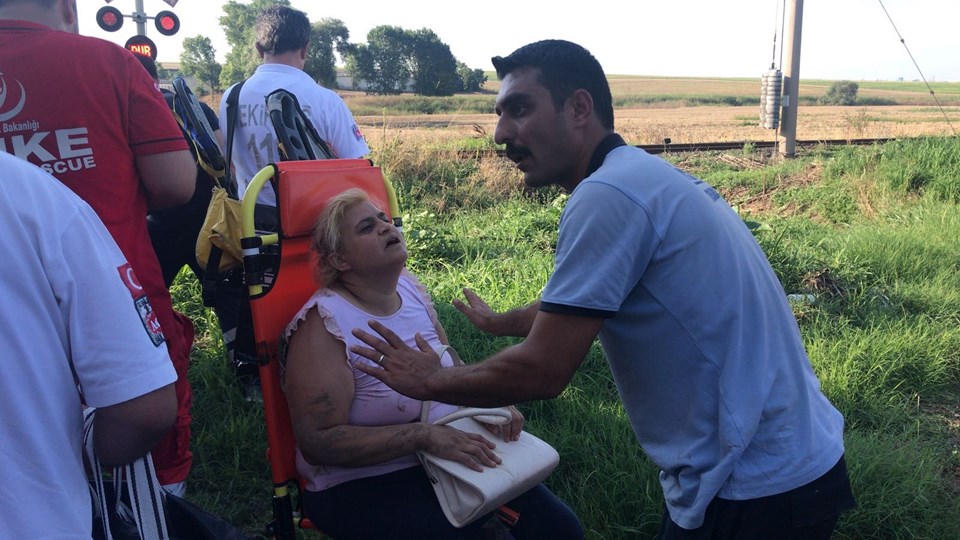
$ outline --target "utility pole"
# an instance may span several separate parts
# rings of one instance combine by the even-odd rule
[[[797,111],[799,103],[799,80],[802,22],[803,0],[790,0],[788,3],[791,8],[789,20],[782,44],[787,45],[783,86],[782,115],[780,134],[778,140],[780,153],[783,157],[790,158],[794,157],[796,144]]]
[[[146,36],[146,26],[147,16],[144,10],[144,4],[143,0],[136,0],[135,5],[135,11],[132,15],[132,18],[137,26],[137,35]]]

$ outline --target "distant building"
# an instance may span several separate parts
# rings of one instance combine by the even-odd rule
[[[176,76],[182,76],[190,89],[191,88],[194,92],[201,83],[194,76],[184,76],[181,72],[182,66],[182,62],[158,62],[158,66],[167,72],[173,74],[173,77],[168,79],[163,77],[163,73],[161,73],[160,83],[160,87],[169,90],[173,91],[172,82],[172,78]]]

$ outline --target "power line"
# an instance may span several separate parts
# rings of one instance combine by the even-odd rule
[[[785,26],[786,14],[785,16],[786,8],[786,0],[783,0],[782,4],[781,15],[781,36],[785,35],[784,34],[785,30]],[[782,66],[783,62],[783,52],[782,37],[781,38],[781,42],[780,55],[779,66]]]
[[[933,89],[925,77],[923,73],[902,36],[896,26],[892,18],[884,5],[882,0],[878,0],[887,17],[894,29],[900,41],[904,46],[911,60],[915,66],[921,78],[928,89],[930,94],[936,102],[939,109],[943,115],[948,125],[956,137],[957,135],[957,131],[953,126],[940,101],[936,95]]]
[[[785,18],[785,6],[786,0],[782,0],[783,6],[783,10],[781,11],[778,5],[775,10],[774,24],[773,47],[770,69],[779,69],[782,65],[783,50],[782,41],[782,37],[784,32]],[[778,18],[780,23],[780,34],[781,38],[780,53],[780,58],[778,63],[777,60],[777,26]]]
[[[775,10],[774,25],[773,40],[773,44],[771,62],[770,69],[774,69],[776,66],[777,38],[777,28],[776,24],[777,20],[777,16],[779,11],[779,6]]]

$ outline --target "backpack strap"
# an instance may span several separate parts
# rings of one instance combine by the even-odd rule
[[[226,190],[229,197],[239,200],[238,187],[231,171],[232,165],[232,153],[234,130],[237,114],[236,110],[239,98],[240,90],[245,82],[245,79],[232,87],[226,99],[227,109],[225,163],[222,184],[215,176],[213,180],[216,185]],[[201,282],[201,298],[205,307],[215,307],[217,298],[217,291],[223,281],[224,277],[219,270],[219,266],[222,255],[222,250],[211,242],[210,251]]]
[[[201,281],[201,296],[203,305],[207,307],[216,307],[217,291],[219,283],[222,279],[219,268],[223,250],[215,245],[211,244],[210,253],[208,257],[207,265],[203,272],[203,277]]]
[[[232,155],[234,128],[236,121],[238,101],[241,89],[246,81],[245,79],[235,85],[231,90],[227,97],[227,115],[226,138],[226,147],[224,183],[229,195],[239,200],[238,185],[231,172],[232,166]]]

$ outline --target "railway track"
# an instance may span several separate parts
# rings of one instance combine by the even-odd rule
[[[727,142],[683,143],[671,143],[640,145],[635,145],[651,154],[658,154],[672,152],[680,153],[687,152],[698,152],[740,150],[749,145],[756,149],[775,149],[777,141],[729,141]],[[796,147],[807,147],[819,145],[864,145],[881,144],[895,140],[895,138],[870,138],[868,139],[848,139],[808,140],[796,141]],[[504,152],[501,148],[495,151],[460,151],[460,157],[468,159],[475,159],[494,155],[498,157],[504,157]]]
[[[684,152],[691,152],[737,150],[742,150],[747,144],[751,145],[756,149],[775,149],[777,141],[738,141],[736,142],[692,143],[641,145],[637,145],[649,153]],[[796,141],[796,146],[837,145],[868,145],[886,143],[896,139],[890,138],[872,138],[870,139],[844,139],[822,140],[810,140]]]

